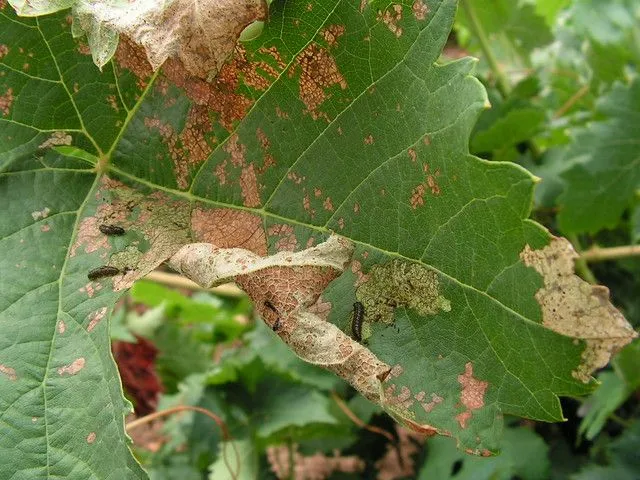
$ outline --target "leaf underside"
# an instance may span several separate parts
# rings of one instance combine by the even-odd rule
[[[170,60],[154,74],[139,49],[122,38],[113,61],[100,74],[84,44],[73,41],[65,12],[35,19],[17,18],[6,5],[0,15],[0,89],[0,195],[7,211],[0,221],[0,264],[3,274],[0,299],[0,408],[3,430],[0,440],[0,478],[141,478],[145,476],[127,448],[122,417],[127,409],[108,343],[108,313],[127,283],[121,276],[89,282],[87,272],[96,266],[136,260],[140,274],[153,268],[189,241],[209,242],[224,247],[242,247],[263,255],[286,249],[300,250],[325,240],[333,230],[356,245],[352,265],[325,290],[318,304],[331,304],[328,320],[346,331],[358,291],[375,265],[418,264],[434,274],[429,284],[446,308],[397,307],[388,323],[366,318],[368,348],[394,369],[384,384],[385,408],[399,419],[455,437],[460,446],[476,453],[494,452],[499,446],[502,413],[549,421],[563,419],[557,395],[580,395],[591,388],[571,375],[580,363],[585,344],[545,329],[535,293],[542,285],[541,276],[520,261],[525,244],[540,249],[550,241],[547,232],[528,219],[534,182],[528,173],[515,165],[484,162],[468,154],[468,136],[487,98],[479,82],[469,75],[474,63],[469,58],[439,67],[434,64],[447,38],[456,9],[455,0],[414,1],[397,4],[326,0],[312,3],[274,2],[263,35],[241,47],[212,83],[188,75],[177,60]],[[107,219],[128,227],[125,237],[104,237],[96,228]]]

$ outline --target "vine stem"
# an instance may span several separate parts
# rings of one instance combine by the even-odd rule
[[[344,401],[334,392],[331,392],[331,396],[338,406],[343,412],[351,421],[359,427],[367,430],[374,433],[379,434],[383,436],[393,443],[395,442],[394,436],[389,432],[383,429],[379,428],[375,426],[366,424],[351,411]]]
[[[182,275],[159,271],[151,271],[144,279],[172,287],[198,291],[209,291],[223,296],[238,297],[246,295],[242,290],[232,283],[223,284],[209,289],[202,287],[191,280],[183,276]]]
[[[579,240],[576,234],[569,234],[565,236],[573,245],[575,249],[579,256],[575,261],[575,271],[586,281],[591,284],[599,284],[595,276],[588,266],[586,261],[582,254],[582,248]]]
[[[563,116],[569,109],[585,95],[589,92],[590,86],[588,85],[584,85],[573,95],[554,113],[553,118],[556,119]]]
[[[496,78],[496,86],[500,92],[504,99],[507,97],[511,89],[509,83],[494,54],[490,46],[490,43],[481,23],[478,18],[475,11],[471,0],[461,0],[462,6],[468,16],[470,28],[480,43],[480,47],[490,67]]]
[[[625,246],[603,248],[595,246],[581,253],[581,258],[588,262],[597,262],[611,260],[635,256],[640,256],[640,245],[627,245]]]
[[[232,478],[237,479],[240,473],[241,466],[239,453],[235,444],[232,440],[227,427],[220,417],[208,410],[201,407],[186,405],[179,405],[177,406],[150,414],[127,423],[125,426],[127,432],[160,418],[184,411],[194,411],[205,415],[213,420],[221,430],[223,439],[231,444],[235,454],[237,468],[233,471],[226,455],[226,445],[223,446],[223,460]]]

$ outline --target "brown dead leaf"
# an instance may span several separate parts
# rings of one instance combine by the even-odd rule
[[[603,367],[608,363],[612,355],[635,338],[637,334],[623,316],[609,301],[609,292],[606,287],[590,285],[574,274],[574,261],[578,256],[570,243],[564,238],[554,237],[548,246],[540,250],[533,250],[527,245],[520,255],[526,265],[532,267],[541,274],[544,280],[544,285],[536,294],[536,299],[542,308],[543,324],[552,330],[564,335],[585,341],[587,345],[582,356],[582,363],[573,374],[575,378],[588,382],[593,371]]]

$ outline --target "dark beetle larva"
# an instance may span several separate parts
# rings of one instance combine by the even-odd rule
[[[275,332],[279,330],[281,325],[281,321],[277,310],[273,304],[268,300],[265,300],[264,303],[265,307],[266,307],[274,312],[277,316],[275,321],[272,325],[271,327],[274,332]]]
[[[96,280],[105,277],[110,277],[118,274],[120,271],[118,268],[111,266],[104,265],[106,266],[101,266],[90,271],[87,276],[91,280]]]
[[[353,305],[352,333],[355,340],[360,341],[362,337],[361,333],[362,329],[362,324],[364,316],[364,308],[362,302],[356,301]]]
[[[101,232],[106,235],[123,235],[125,234],[125,230],[121,227],[114,225],[107,224],[103,224],[99,226],[100,233]]]

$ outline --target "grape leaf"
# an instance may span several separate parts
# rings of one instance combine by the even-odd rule
[[[430,440],[426,443],[427,459],[418,476],[419,480],[437,479],[476,480],[509,480],[515,477],[525,480],[541,480],[549,478],[550,463],[548,457],[549,448],[541,437],[531,430],[513,427],[505,429],[503,448],[500,457],[484,459],[467,456],[458,451],[447,441],[439,438]]]
[[[467,451],[489,455],[498,448],[503,412],[551,421],[563,419],[557,395],[579,395],[592,389],[589,373],[635,335],[601,291],[581,283],[572,273],[572,253],[565,243],[527,219],[535,180],[524,170],[511,164],[482,162],[467,152],[469,134],[486,100],[486,93],[470,73],[474,63],[467,58],[444,66],[435,65],[453,23],[455,0],[410,1],[397,3],[326,0],[307,4],[274,3],[261,36],[239,48],[212,82],[191,74],[178,58],[169,59],[155,72],[141,47],[124,37],[102,74],[94,67],[87,46],[73,40],[65,12],[33,19],[18,18],[5,6],[0,12],[0,195],[11,214],[0,223],[2,286],[0,324],[0,413],[12,429],[0,438],[1,472],[48,472],[70,478],[84,478],[88,468],[99,478],[137,478],[143,474],[126,448],[123,420],[125,406],[108,346],[107,313],[122,291],[164,261],[181,254],[181,268],[216,260],[248,292],[265,321],[304,359],[335,371],[399,420],[417,430],[452,436]],[[355,299],[364,304],[363,345],[347,336]],[[112,278],[87,278],[88,271],[105,264],[120,271]],[[97,228],[104,223],[117,224],[127,231],[124,236],[107,236]],[[22,456],[12,454],[26,437],[31,443]],[[224,276],[210,264],[211,279]]]
[[[538,14],[535,5],[526,0],[514,1],[500,0],[489,3],[485,2],[462,2],[460,14],[456,20],[457,30],[461,36],[462,44],[473,52],[477,52],[481,49],[476,35],[469,35],[472,30],[472,18],[485,33],[493,51],[500,62],[509,66],[509,69],[520,70],[529,66],[529,56],[534,49],[551,43],[553,39],[550,29],[543,17]]]
[[[559,215],[560,226],[564,232],[596,232],[602,229],[616,227],[624,210],[635,203],[635,192],[640,184],[640,155],[638,155],[638,126],[640,122],[640,80],[636,79],[629,85],[616,84],[611,91],[599,100],[598,109],[606,118],[574,132],[574,140],[565,155],[565,162],[575,162],[574,166],[563,175],[566,185],[565,190],[558,201],[562,208]]]

